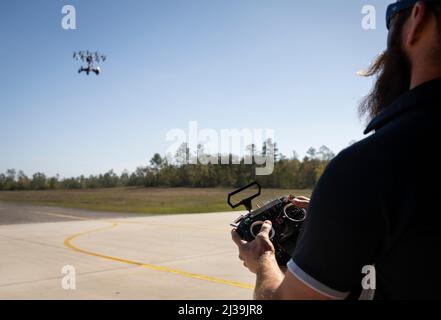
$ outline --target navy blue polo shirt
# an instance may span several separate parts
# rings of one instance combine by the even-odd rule
[[[441,275],[440,259],[441,255],[440,159],[441,79],[435,79],[408,91],[372,121],[364,133],[371,135],[343,151],[331,161],[314,190],[308,212],[308,218],[292,260],[288,263],[288,269],[305,284],[328,296],[339,299],[345,299],[362,287],[363,267],[372,265],[375,269],[375,290],[370,292],[375,299],[440,299]]]

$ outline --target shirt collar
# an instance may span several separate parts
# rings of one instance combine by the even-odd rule
[[[421,85],[405,93],[376,117],[372,120],[364,132],[364,134],[368,134],[373,131],[376,131],[406,111],[416,106],[432,101],[440,101],[441,91],[441,78],[437,78]]]

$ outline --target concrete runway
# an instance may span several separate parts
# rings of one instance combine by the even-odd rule
[[[254,276],[245,270],[238,258],[236,248],[230,237],[230,223],[237,217],[238,213],[156,216],[94,212],[81,210],[0,203],[0,299],[193,299],[251,299]],[[61,270],[65,266],[72,266],[75,270],[75,289],[66,289],[62,287],[64,275]]]

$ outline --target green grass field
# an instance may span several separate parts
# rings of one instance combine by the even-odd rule
[[[34,191],[22,191],[0,192],[0,201],[4,201],[37,205],[42,205],[103,211],[160,214],[191,213],[201,213],[231,211],[231,209],[226,202],[228,192],[233,191],[229,189],[216,189],[164,188],[113,188],[111,189],[76,190]],[[261,196],[253,203],[261,203],[277,197],[289,194],[310,196],[311,190],[296,190],[264,189]]]

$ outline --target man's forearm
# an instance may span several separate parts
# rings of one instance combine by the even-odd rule
[[[277,299],[279,298],[274,296],[276,292],[283,280],[285,276],[284,274],[278,265],[274,255],[264,255],[258,260],[258,265],[256,281],[256,285],[254,295],[255,300],[268,300]]]

